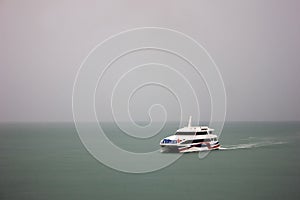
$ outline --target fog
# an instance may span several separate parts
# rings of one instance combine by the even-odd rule
[[[115,33],[138,27],[161,27],[176,30],[189,35],[202,45],[209,53],[218,67],[223,79],[226,91],[227,101],[226,121],[275,121],[300,120],[300,81],[299,77],[300,71],[300,20],[300,1],[294,0],[282,1],[241,1],[237,0],[221,1],[76,1],[9,1],[1,0],[0,8],[0,121],[72,121],[72,91],[77,72],[81,64],[91,50],[98,44]],[[130,104],[132,118],[140,121],[149,120],[148,108],[160,99],[161,103],[166,105],[166,110],[170,112],[167,120],[176,120],[179,112],[177,102],[161,88],[149,87],[142,93],[137,93],[134,98],[137,104]],[[209,120],[211,107],[208,93],[204,84],[200,83],[196,90],[197,94],[203,94],[200,105],[200,109],[203,114],[203,120]],[[168,72],[162,71],[158,74],[168,80]],[[154,108],[152,118],[161,120],[159,112],[156,116]],[[154,71],[147,73],[149,77],[157,77]],[[186,76],[193,76],[192,71],[186,70]],[[193,115],[196,109],[189,107]],[[117,73],[118,66],[114,66]],[[101,92],[96,94],[101,97]]]

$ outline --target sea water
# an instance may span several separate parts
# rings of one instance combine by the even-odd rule
[[[212,152],[203,159],[199,159],[198,153],[191,153],[185,154],[168,167],[150,173],[140,174],[125,173],[111,169],[93,158],[84,147],[79,138],[73,123],[9,123],[0,125],[0,199],[98,199],[184,199],[300,199],[300,150],[299,146],[300,138],[300,122],[226,122],[219,140],[222,146],[221,150]],[[127,151],[140,152],[146,152],[158,149],[160,139],[175,132],[178,127],[176,123],[168,123],[156,136],[146,139],[137,139],[125,134],[113,123],[103,123],[103,129],[111,141]]]

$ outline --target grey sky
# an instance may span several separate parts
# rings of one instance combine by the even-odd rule
[[[300,12],[300,1],[296,0],[280,1],[273,0],[263,1],[259,0],[247,1],[236,0],[222,1],[76,1],[10,1],[1,0],[0,5],[0,92],[1,99],[0,108],[0,121],[72,121],[71,99],[72,88],[76,73],[82,61],[94,46],[113,34],[132,28],[146,26],[156,26],[170,28],[186,33],[195,39],[207,49],[219,67],[225,84],[227,95],[227,120],[300,120],[300,77]]]

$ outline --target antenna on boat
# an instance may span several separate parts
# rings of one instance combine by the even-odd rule
[[[188,127],[191,127],[191,124],[192,116],[189,117]]]

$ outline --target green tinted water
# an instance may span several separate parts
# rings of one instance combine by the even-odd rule
[[[185,154],[173,164],[166,168],[155,172],[144,174],[127,174],[110,169],[94,159],[85,149],[80,141],[73,124],[0,124],[0,199],[150,199],[284,199],[300,199],[300,159],[299,155],[300,123],[292,122],[261,123],[255,122],[227,123],[220,138],[221,144],[231,150],[212,151],[206,158],[200,160],[197,153]],[[104,129],[112,134],[107,137],[123,148],[137,152],[158,149],[158,143],[161,138],[171,133],[178,128],[172,124],[167,125],[160,134],[148,140],[143,140],[143,145],[134,139],[123,134],[114,125],[106,124]]]

